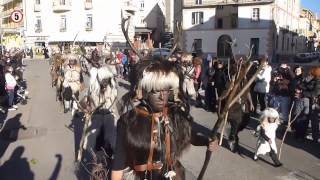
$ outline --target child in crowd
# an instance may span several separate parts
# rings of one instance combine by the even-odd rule
[[[277,156],[277,149],[275,140],[276,138],[276,131],[280,123],[279,118],[280,120],[279,114],[275,109],[271,108],[266,108],[263,112],[260,118],[260,120],[261,124],[257,127],[256,135],[257,133],[259,137],[258,139],[257,148],[256,152],[254,156],[254,160],[258,160],[258,156],[260,155],[264,155],[268,152],[270,156],[274,163],[275,167],[279,167],[283,165],[282,164],[279,160]]]
[[[293,123],[294,127],[295,131],[296,129],[295,136],[298,141],[299,139],[299,141],[304,139],[308,126],[309,120],[308,122],[309,108],[309,103],[310,105],[309,99],[303,96],[303,92],[301,88],[297,87],[295,90],[294,98],[293,101],[294,105],[293,107],[291,120],[294,120],[295,117],[297,117]]]

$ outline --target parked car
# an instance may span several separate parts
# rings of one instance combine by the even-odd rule
[[[313,60],[317,60],[319,57],[318,58],[318,53],[314,52],[312,53],[310,53],[312,57]]]
[[[296,55],[294,59],[294,62],[303,63],[305,63],[312,62],[312,58],[313,59],[311,54],[307,53],[300,53]]]
[[[152,51],[153,60],[154,59],[159,59],[160,57],[161,54],[164,58],[168,58],[167,57],[170,53],[170,49],[166,48],[160,48],[162,49],[158,48],[154,48]]]

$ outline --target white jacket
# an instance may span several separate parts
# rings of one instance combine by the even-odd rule
[[[269,93],[270,88],[271,74],[272,70],[271,66],[269,66],[262,70],[261,70],[257,76],[256,80],[256,84],[254,88],[254,91],[260,93]]]
[[[9,90],[13,90],[17,84],[16,80],[12,74],[8,73],[6,73],[5,76],[6,84],[6,88]]]

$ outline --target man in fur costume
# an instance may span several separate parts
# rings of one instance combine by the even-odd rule
[[[125,114],[121,116],[117,124],[117,135],[116,150],[114,156],[112,176],[112,180],[131,179],[129,180],[144,179],[162,180],[167,179],[185,179],[183,167],[178,161],[185,149],[189,146],[190,142],[195,145],[208,146],[211,151],[214,147],[214,143],[210,143],[209,138],[199,135],[191,129],[192,118],[189,113],[185,100],[181,96],[183,95],[181,86],[183,79],[179,77],[179,73],[173,63],[168,61],[151,61],[138,76],[137,88],[135,88],[140,101],[138,105],[130,108]]]
[[[192,63],[192,60],[193,58],[191,54],[182,54],[181,59],[182,69],[184,77],[183,84],[183,92],[187,95],[191,97],[191,98],[195,100],[196,98],[196,91],[194,86],[195,68]]]
[[[88,134],[86,135],[84,149],[89,153],[91,149],[95,149],[97,143],[96,141],[98,137],[102,132],[104,139],[104,146],[111,149],[107,150],[114,150],[115,146],[116,132],[116,123],[119,117],[117,95],[118,95],[117,86],[114,74],[109,66],[104,66],[100,68],[92,68],[90,72],[94,75],[91,80],[88,95],[89,96],[91,109],[95,109],[94,113],[89,124]]]
[[[81,72],[81,68],[77,62],[77,56],[76,56],[72,54],[68,54],[66,57],[66,64],[63,69],[64,73],[64,80],[62,85],[63,87],[64,110],[65,114],[66,113],[70,110],[72,110],[72,115],[74,115],[77,109],[78,109],[76,104],[77,103],[73,102],[73,97],[79,98],[80,88],[81,90],[81,84],[83,80]]]

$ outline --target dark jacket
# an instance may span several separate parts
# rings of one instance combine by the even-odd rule
[[[219,70],[216,70],[212,78],[211,82],[214,82],[214,87],[217,88],[219,94],[220,94],[226,89],[227,77],[223,70],[221,69],[217,69]]]
[[[281,68],[281,66],[278,70],[278,72],[282,75],[284,79],[286,79],[290,81],[293,79],[294,79],[295,76],[292,70],[288,68]]]
[[[302,87],[302,88],[304,91],[304,95],[309,98],[314,98],[320,96],[320,78],[316,78],[318,79],[314,79],[308,82],[305,82]]]
[[[294,96],[295,89],[298,87],[299,87],[301,88],[303,84],[304,79],[302,75],[298,76],[296,76],[290,81],[290,85],[289,85],[292,97],[293,96]]]

